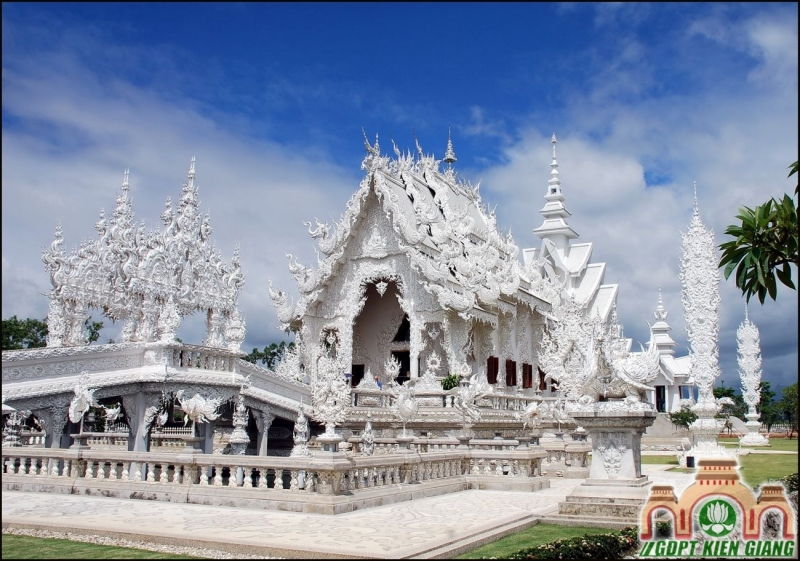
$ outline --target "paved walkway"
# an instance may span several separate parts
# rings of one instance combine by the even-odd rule
[[[538,514],[555,513],[558,504],[582,480],[568,479],[552,479],[551,488],[533,492],[473,490],[388,505],[334,516],[164,502],[40,493],[2,492],[2,524],[21,524],[138,539],[239,551],[284,556],[325,557],[368,557],[393,558],[412,557],[437,547],[491,531]],[[691,480],[692,475],[662,471],[669,466],[647,466],[645,470],[654,482],[675,484],[677,493]]]

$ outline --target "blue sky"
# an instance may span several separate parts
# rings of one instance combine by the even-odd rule
[[[685,347],[678,276],[680,233],[689,223],[692,181],[696,179],[702,212],[719,237],[739,206],[756,204],[793,188],[785,169],[797,156],[797,8],[795,4],[520,4],[516,3],[422,4],[3,4],[3,315],[46,316],[47,278],[38,257],[61,221],[69,248],[90,237],[99,209],[112,207],[123,169],[129,166],[137,216],[155,227],[164,198],[177,196],[189,158],[196,154],[202,202],[213,218],[216,243],[226,256],[240,242],[247,283],[241,298],[248,325],[247,349],[282,338],[266,294],[266,281],[292,290],[284,253],[296,253],[307,264],[315,257],[302,220],[337,218],[361,177],[361,127],[380,136],[386,151],[394,138],[403,150],[412,147],[415,134],[425,150],[441,154],[451,128],[462,176],[481,182],[483,199],[497,208],[499,226],[511,229],[520,247],[534,246],[547,173],[550,133],[559,134],[559,159],[571,223],[584,240],[595,242],[595,259],[608,262],[607,282],[620,282],[619,310],[628,335],[643,341],[661,285],[676,339]],[[780,386],[797,379],[797,295],[786,289],[776,303],[751,305],[751,316],[762,331],[765,377]],[[726,384],[736,381],[735,330],[743,315],[743,303],[730,283],[722,283],[721,363]],[[201,321],[187,322],[185,339],[200,339]]]

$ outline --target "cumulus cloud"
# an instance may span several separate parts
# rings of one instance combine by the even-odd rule
[[[308,145],[304,151],[267,140],[250,138],[228,128],[193,108],[166,100],[153,92],[124,81],[101,83],[98,76],[74,59],[50,56],[7,69],[5,79],[15,84],[4,95],[4,109],[14,117],[36,125],[28,127],[3,127],[3,315],[46,317],[49,282],[39,259],[42,249],[49,245],[57,222],[63,225],[66,248],[77,247],[81,241],[96,236],[92,228],[101,207],[112,210],[125,167],[131,167],[131,189],[136,217],[152,228],[160,227],[159,214],[167,197],[178,198],[191,155],[197,156],[198,182],[203,211],[211,213],[216,244],[226,259],[239,244],[246,281],[240,298],[248,325],[248,344],[256,345],[283,338],[267,296],[267,278],[288,289],[292,287],[284,253],[291,252],[310,265],[316,257],[301,224],[314,216],[329,220],[338,216],[359,178],[357,169],[347,169],[320,156],[321,149]],[[188,322],[180,334],[185,340],[202,341],[202,317]],[[105,336],[119,337],[113,330]]]

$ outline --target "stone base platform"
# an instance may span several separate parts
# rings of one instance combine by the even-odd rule
[[[559,515],[572,517],[613,520],[627,523],[636,524],[642,507],[647,499],[651,482],[646,476],[631,480],[598,480],[588,479],[573,490],[559,506]]]
[[[251,488],[237,488],[193,485],[184,487],[154,482],[127,482],[124,486],[118,481],[88,480],[84,478],[72,479],[57,477],[32,477],[5,474],[2,479],[2,490],[7,491],[40,492],[49,493],[108,497],[206,505],[333,515],[343,514],[359,510],[473,489],[530,492],[550,488],[550,480],[542,477],[529,478],[471,475],[425,481],[410,485],[387,485],[379,487],[362,489],[342,495],[327,495],[271,489],[265,493],[263,489]]]

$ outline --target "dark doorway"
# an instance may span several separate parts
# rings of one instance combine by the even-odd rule
[[[666,397],[665,386],[661,385],[655,386],[656,394],[656,404],[655,402],[657,412],[665,412],[666,408]]]
[[[398,383],[402,384],[410,378],[410,351],[392,351],[391,355],[400,362],[400,373],[396,379]]]
[[[356,387],[360,382],[363,378],[365,370],[363,364],[357,364],[359,365],[354,364],[352,367],[352,372],[351,383],[352,387]]]

